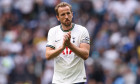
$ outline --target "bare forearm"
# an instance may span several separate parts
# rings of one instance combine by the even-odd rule
[[[88,48],[86,49],[78,47],[71,43],[67,46],[72,50],[72,51],[80,57],[85,60],[88,58],[89,54],[89,49]]]
[[[46,58],[49,60],[54,58],[58,56],[58,55],[65,49],[61,47],[55,50],[48,50],[46,47]]]

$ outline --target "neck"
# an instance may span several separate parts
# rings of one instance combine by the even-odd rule
[[[62,24],[60,25],[62,25],[62,29],[65,30],[70,30],[72,27],[72,23],[70,26],[66,26]]]

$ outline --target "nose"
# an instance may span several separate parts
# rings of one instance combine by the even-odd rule
[[[66,13],[65,18],[68,18],[68,15]]]

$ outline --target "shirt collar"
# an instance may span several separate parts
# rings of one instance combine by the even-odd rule
[[[75,24],[73,22],[72,24],[72,28],[68,30],[63,30],[62,25],[60,25],[60,27],[63,32],[67,32],[72,31],[73,27],[74,29]]]

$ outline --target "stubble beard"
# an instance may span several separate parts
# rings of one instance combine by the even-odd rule
[[[64,26],[69,27],[71,26],[72,21],[68,21],[70,22],[66,22],[62,23]]]

